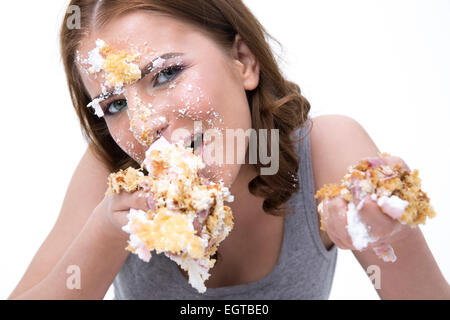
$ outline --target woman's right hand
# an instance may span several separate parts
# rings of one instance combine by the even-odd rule
[[[155,208],[153,198],[150,192],[144,189],[132,192],[131,193],[124,191],[117,193],[106,195],[94,210],[94,214],[101,217],[100,218],[104,221],[102,225],[109,231],[108,233],[120,239],[128,238],[128,234],[121,228],[128,223],[127,213],[128,214],[131,208],[138,210],[148,211]]]

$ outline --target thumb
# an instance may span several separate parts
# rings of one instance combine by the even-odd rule
[[[386,197],[388,196],[383,196],[378,199],[377,203],[382,211],[382,212],[391,217],[391,218],[396,220],[400,218],[403,214],[404,211],[410,202],[403,200],[400,198],[396,196]]]
[[[154,198],[152,193],[150,191],[147,195],[147,200],[146,198],[147,204],[149,209],[153,211],[156,209],[156,206]]]
[[[381,210],[377,203],[368,196],[364,198],[364,202],[363,206],[360,211],[360,217],[369,229],[371,234],[378,238],[383,236],[392,229],[396,222],[389,216],[383,212]]]

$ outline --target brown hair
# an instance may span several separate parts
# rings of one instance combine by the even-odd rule
[[[214,40],[225,48],[232,48],[236,33],[240,35],[260,64],[260,76],[258,88],[246,93],[251,112],[252,124],[253,129],[279,129],[280,148],[279,153],[279,171],[274,175],[259,175],[249,183],[249,189],[252,194],[264,198],[263,211],[275,215],[280,212],[284,203],[299,189],[298,176],[299,160],[295,150],[295,141],[292,134],[295,129],[301,127],[308,119],[310,104],[302,95],[298,85],[285,79],[280,70],[266,37],[274,40],[241,0],[130,0],[126,1],[112,0],[105,1],[91,0],[72,0],[69,5],[74,5],[80,8],[81,29],[70,29],[63,23],[60,35],[61,52],[71,98],[80,122],[83,134],[92,149],[112,172],[130,166],[136,167],[140,166],[116,144],[109,132],[104,119],[94,115],[86,106],[91,100],[82,82],[75,62],[77,49],[82,39],[92,27],[101,27],[113,17],[132,10],[149,10],[161,12],[198,26],[209,33]],[[255,165],[258,172],[263,165],[259,162]],[[70,17],[68,12],[63,20],[65,21]],[[270,150],[270,141],[266,150]]]

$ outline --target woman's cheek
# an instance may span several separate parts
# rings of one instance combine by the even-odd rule
[[[172,107],[171,111],[175,119],[175,120],[184,119],[188,119],[194,121],[201,121],[202,128],[218,128],[223,121],[222,117],[217,106],[216,99],[208,91],[208,84],[204,82],[196,71],[192,71],[190,76],[174,82],[170,85],[166,94],[168,102]]]
[[[135,138],[133,134],[127,116],[121,116],[126,119],[120,119],[120,121],[115,121],[114,124],[107,124],[112,137],[119,147],[127,154],[132,158],[139,163],[142,163],[145,157],[145,149]]]

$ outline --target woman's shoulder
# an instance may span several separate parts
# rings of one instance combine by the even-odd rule
[[[362,125],[352,118],[344,115],[339,115],[332,114],[328,115],[323,115],[312,118],[312,126],[310,135],[311,153],[311,158],[313,165],[313,169],[316,190],[320,189],[324,184],[335,183],[339,183],[346,173],[349,166],[354,164],[363,158],[368,157],[377,156],[379,150],[371,138]]]

